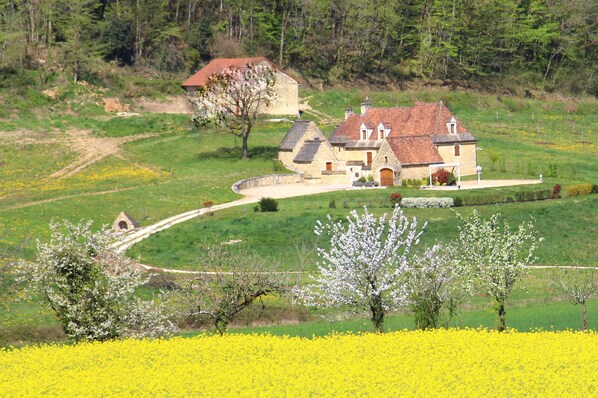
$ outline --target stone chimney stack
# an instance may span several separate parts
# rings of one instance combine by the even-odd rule
[[[352,107],[349,107],[345,109],[345,120],[346,120],[352,115],[354,115],[354,111]]]
[[[365,101],[361,103],[361,115],[363,116],[366,112],[371,106],[371,102],[368,96],[366,96]]]

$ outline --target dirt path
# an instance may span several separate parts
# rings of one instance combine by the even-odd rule
[[[125,188],[110,190],[95,192],[91,192],[69,195],[62,196],[41,200],[22,203],[0,209],[0,212],[24,208],[47,203],[79,197],[98,196],[126,191],[138,188],[139,187],[128,187],[130,188]]]
[[[107,156],[114,156],[122,159],[124,155],[124,151],[120,146],[126,143],[160,135],[156,133],[149,133],[132,136],[114,138],[106,137],[100,138],[91,136],[91,132],[87,131],[81,131],[69,130],[66,143],[71,146],[74,150],[80,154],[78,158],[62,169],[50,175],[50,178],[64,179],[80,172],[96,163]]]
[[[300,110],[302,111],[306,111],[320,118],[322,123],[336,124],[340,122],[340,119],[339,119],[327,114],[314,109],[309,105],[307,98],[304,98],[300,104]]]

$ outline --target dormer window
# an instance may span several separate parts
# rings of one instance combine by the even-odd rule
[[[456,135],[457,133],[457,122],[455,118],[453,116],[450,121],[447,124],[446,123],[449,134]]]
[[[364,123],[362,123],[360,127],[360,140],[366,140],[370,139],[370,137],[373,131],[373,127],[371,126],[369,126]]]
[[[377,128],[378,134],[378,140],[381,140],[387,137],[389,137],[388,136],[390,132],[390,128],[386,125],[381,122],[378,126]]]

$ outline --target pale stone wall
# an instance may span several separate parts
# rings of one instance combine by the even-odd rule
[[[333,185],[349,184],[352,182],[346,172],[342,171],[337,172],[327,173],[322,173],[320,180],[320,184]]]
[[[401,179],[421,179],[425,177],[429,177],[429,168],[427,164],[422,166],[402,166],[401,173]]]
[[[327,141],[323,141],[323,143],[319,146],[318,151],[315,156],[311,163],[293,163],[293,166],[303,171],[307,174],[314,177],[318,176],[319,177],[326,168],[326,162],[332,162],[332,170],[338,170],[339,163],[334,154],[331,146]]]
[[[235,193],[239,193],[240,190],[257,187],[264,186],[283,184],[304,183],[304,176],[301,174],[273,174],[270,175],[255,177],[239,181],[232,185],[232,189]]]
[[[446,145],[439,145],[437,148],[440,155],[443,159],[445,163],[460,163],[460,171],[462,176],[467,175],[472,175],[476,174],[477,158],[476,143],[464,143],[460,145],[460,156],[454,156],[454,144]]]
[[[385,140],[379,150],[376,157],[374,158],[371,166],[372,174],[374,177],[375,181],[380,182],[380,170],[385,168],[390,169],[396,172],[400,170],[399,162],[387,141]],[[399,185],[401,176],[395,174],[394,183],[395,185]]]
[[[277,71],[274,89],[278,96],[277,100],[265,107],[260,113],[270,115],[291,115],[295,116],[299,114],[299,95],[298,90],[299,84],[294,80],[280,71]]]
[[[345,161],[361,161],[365,164],[367,164],[367,152],[372,152],[372,160],[376,157],[378,150],[376,149],[361,149],[357,150],[344,150],[337,154],[339,158]]]

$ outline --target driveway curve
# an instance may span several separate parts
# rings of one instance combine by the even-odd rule
[[[144,227],[127,234],[117,243],[113,246],[120,252],[123,252],[135,244],[155,233],[169,228],[180,223],[187,221],[207,213],[229,208],[258,202],[261,197],[282,198],[295,197],[327,192],[350,189],[350,185],[327,185],[305,184],[295,183],[297,184],[282,184],[256,187],[239,190],[244,197],[234,201],[216,205],[209,208],[196,209],[167,218],[147,227]]]

